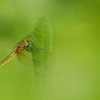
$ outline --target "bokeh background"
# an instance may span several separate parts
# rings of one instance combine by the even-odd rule
[[[100,1],[98,0],[92,1],[94,0],[1,0],[0,3],[0,61],[2,61],[14,48],[17,43],[30,32],[33,30],[35,23],[39,17],[43,14],[45,14],[51,22],[53,35],[53,42],[52,63],[52,78],[50,90],[50,94],[48,99],[53,100],[99,100],[100,98],[100,24]],[[0,100],[35,100],[34,97],[34,74],[33,67],[31,66],[21,64],[17,59],[18,58],[15,58],[1,68],[0,69]]]

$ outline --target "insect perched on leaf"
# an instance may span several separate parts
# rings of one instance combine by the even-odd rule
[[[32,50],[32,45],[31,41],[33,37],[33,33],[31,31],[31,33],[19,42],[16,46],[13,52],[0,63],[0,67],[1,67],[13,58],[17,55],[18,60],[25,63],[25,61],[23,61],[23,59],[24,57],[27,61],[28,58],[30,62],[33,63],[32,61],[33,60],[29,58],[31,57],[25,56],[27,55],[23,52],[26,52],[30,54],[31,54]],[[23,58],[22,58],[22,57],[23,57]]]
[[[47,18],[44,15],[40,17],[36,23],[32,32],[27,36],[20,41],[16,46],[13,52],[0,63],[0,67],[1,67],[9,61],[16,56],[17,56],[17,57],[19,61],[28,65],[33,65],[35,68],[36,72],[40,73],[41,74],[43,69],[43,65],[44,66],[49,69],[49,67],[48,67],[47,66],[49,66],[50,55],[51,55],[52,49],[52,36],[51,27],[50,23]]]

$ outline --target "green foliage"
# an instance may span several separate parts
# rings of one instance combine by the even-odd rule
[[[98,0],[95,1],[85,0],[33,0],[1,0],[0,3],[0,47],[1,45],[0,52],[0,61],[8,55],[14,48],[16,43],[30,32],[33,28],[34,24],[41,13],[45,13],[49,17],[53,27],[53,38],[54,44],[53,42],[52,64],[52,78],[50,90],[50,98],[46,99],[40,99],[43,100],[96,100],[100,100],[100,64],[100,30],[99,26],[100,22],[100,1]],[[15,58],[10,62],[0,69],[0,100],[37,100],[34,97],[35,76],[33,72],[34,67],[30,66],[31,60],[26,57],[25,61],[27,62],[29,59],[29,65],[22,64]],[[34,54],[34,60],[36,59],[36,54]],[[37,65],[42,64],[37,62],[35,61]],[[26,55],[27,50],[24,54]],[[39,67],[35,67],[35,69],[37,68]],[[35,50],[35,45],[34,48]]]
[[[52,48],[52,35],[50,23],[47,18],[43,15],[38,19],[38,20],[36,24],[35,25],[33,32],[33,37],[32,46],[33,50],[32,51],[33,61],[35,73],[36,83],[36,92],[37,90],[36,95],[39,96],[41,95],[41,92],[43,96],[43,93],[47,93],[49,88],[50,83],[51,71],[51,66],[50,61],[51,63],[50,59]]]

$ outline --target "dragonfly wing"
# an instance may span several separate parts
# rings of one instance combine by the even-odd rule
[[[23,42],[23,40],[26,40],[31,41],[33,37],[33,31],[31,32],[18,43],[18,44]]]
[[[31,52],[38,53],[37,51],[39,50],[36,48],[35,48],[34,44],[32,40],[33,40],[34,32],[33,30],[32,32],[31,32],[24,38],[17,44],[19,44],[23,43],[24,40],[29,41],[29,46],[25,48],[25,49],[18,53],[17,57],[20,62],[30,65],[33,65],[33,62],[38,64],[39,66],[41,64],[39,60],[35,59],[34,56],[33,57]]]
[[[34,66],[34,64],[38,65],[39,67],[41,64],[41,62],[37,59],[33,58],[32,53],[27,51],[28,50],[23,50],[23,51],[17,54],[17,57],[20,62],[28,65]],[[35,51],[34,50],[34,52],[35,52]]]
[[[27,51],[26,49],[18,53],[17,56],[18,60],[23,63],[29,65],[33,65],[33,63],[32,56],[30,50],[31,52],[30,48],[27,48]],[[31,32],[18,43],[19,44],[20,44],[25,40],[29,41],[30,43],[33,37],[33,31]],[[28,50],[29,50],[29,51],[28,52]]]
[[[33,61],[31,53],[27,52],[29,51],[24,50],[23,51],[17,54],[17,57],[20,62],[25,64],[33,66]]]

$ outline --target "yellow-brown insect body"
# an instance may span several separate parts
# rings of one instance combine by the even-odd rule
[[[14,51],[15,52],[13,52],[6,58],[0,63],[0,67],[1,67],[8,62],[14,57],[18,54]]]
[[[18,44],[16,47],[16,52],[18,53],[22,51],[23,49],[27,49],[26,48],[29,44],[30,43],[26,40],[23,40],[23,42]]]
[[[16,45],[18,46],[16,46],[14,51],[7,57],[0,63],[0,67],[1,67],[8,62],[13,58],[19,53],[23,50],[26,49],[29,44],[30,43],[26,40],[24,40],[20,43]]]

